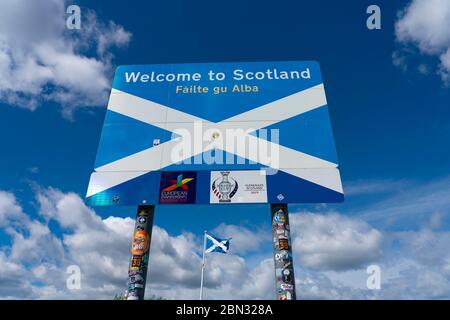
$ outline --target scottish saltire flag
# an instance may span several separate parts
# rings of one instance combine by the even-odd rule
[[[215,237],[212,236],[206,233],[205,235],[206,237],[206,248],[205,253],[217,252],[225,254],[228,252],[229,248],[229,241],[232,239],[222,239]]]
[[[319,63],[314,61],[271,61],[265,62],[198,63],[186,64],[134,65],[119,66],[116,70],[95,163],[86,196],[90,205],[187,204],[280,203],[325,203],[342,202],[344,197],[325,90]]]

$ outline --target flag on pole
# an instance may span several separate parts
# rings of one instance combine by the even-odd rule
[[[209,234],[205,233],[207,242],[206,245],[205,249],[206,247],[205,253],[217,252],[225,254],[228,252],[229,248],[229,243],[230,239],[221,239],[213,236]]]
[[[202,262],[201,276],[200,289],[200,300],[202,300],[203,296],[203,282],[204,278],[205,260],[205,253],[217,252],[225,254],[228,252],[229,248],[229,242],[231,238],[227,239],[221,239],[213,236],[207,233],[206,229],[204,232],[204,242]]]

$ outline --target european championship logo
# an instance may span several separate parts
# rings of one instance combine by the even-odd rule
[[[162,172],[161,177],[161,181],[159,203],[163,203],[167,204],[174,203],[172,204],[183,203],[195,203],[196,187],[196,172],[188,172],[185,171],[181,172]]]

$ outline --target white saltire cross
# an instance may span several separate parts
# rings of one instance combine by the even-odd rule
[[[279,161],[277,169],[338,192],[343,193],[337,164],[257,137],[245,132],[250,129],[257,130],[323,106],[327,104],[323,83],[234,116],[216,123],[198,117],[113,88],[107,109],[163,129],[173,132],[181,128],[193,134],[195,123],[201,122],[204,130],[214,129],[224,133],[228,129],[242,129],[242,138],[248,139],[249,145],[257,145],[264,142],[271,150],[277,149],[279,153]],[[115,172],[107,177],[103,174],[100,185],[95,183],[96,173],[92,175],[87,194],[88,197],[95,194],[152,171],[156,171],[215,148],[214,144],[194,148],[175,159],[170,151],[178,144],[183,137],[179,137],[98,167],[94,170],[98,173]],[[221,147],[225,152],[271,167],[270,159],[259,159],[256,155],[237,148],[232,149],[225,145]]]
[[[221,240],[220,242],[218,241],[214,238],[207,234],[205,236],[213,242],[213,245],[206,250],[205,249],[205,253],[209,253],[216,249],[218,247],[220,247],[224,253],[227,253],[228,250],[225,244],[229,241],[229,239]]]

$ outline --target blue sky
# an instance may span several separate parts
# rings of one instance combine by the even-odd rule
[[[304,283],[301,287],[312,298],[329,298],[406,297],[405,293],[393,288],[399,280],[386,283],[387,293],[358,291],[357,279],[366,277],[364,266],[374,263],[384,265],[388,275],[412,272],[409,264],[420,265],[420,270],[431,271],[426,263],[422,263],[423,253],[411,253],[412,248],[405,248],[405,237],[433,239],[440,243],[448,240],[450,201],[446,199],[450,172],[450,95],[446,54],[450,41],[435,24],[421,21],[415,10],[425,5],[423,1],[376,1],[382,11],[382,30],[366,29],[366,8],[375,1],[321,1],[260,1],[256,3],[237,1],[218,2],[204,1],[189,2],[169,1],[151,3],[114,1],[75,1],[82,9],[82,17],[96,17],[81,23],[99,26],[88,31],[60,29],[65,44],[74,43],[73,56],[95,59],[101,79],[78,76],[83,83],[97,82],[98,92],[71,82],[62,76],[27,83],[40,89],[39,94],[20,88],[23,74],[16,71],[20,63],[7,69],[0,66],[0,142],[2,149],[0,160],[0,190],[15,196],[15,202],[27,216],[48,226],[57,239],[77,232],[76,227],[68,231],[63,222],[43,212],[43,198],[54,206],[74,193],[83,199],[94,163],[107,101],[101,98],[111,84],[114,66],[125,64],[291,60],[316,60],[320,62],[328,101],[346,198],[345,203],[328,205],[290,205],[290,211],[298,214],[298,225],[321,224],[356,228],[356,232],[379,232],[384,241],[375,240],[374,246],[384,253],[365,256],[346,269],[298,258],[298,272],[320,281],[327,291],[315,296]],[[155,221],[163,237],[192,237],[197,245],[204,229],[225,233],[230,227],[269,232],[269,207],[263,205],[210,206],[157,206]],[[270,256],[270,240],[247,252],[236,252],[236,261],[242,258],[256,275]],[[0,245],[7,261],[22,266],[20,259],[13,257],[16,235],[6,223],[0,226]],[[96,215],[104,219],[113,216],[124,219],[135,215],[135,207],[95,208]],[[436,297],[429,293],[426,280],[423,288],[409,297],[450,298],[450,288],[444,287]],[[7,39],[15,30],[0,31],[0,42],[12,47],[11,52],[25,49]],[[429,27],[429,36],[444,35],[431,42],[415,28],[415,19]],[[442,277],[450,284],[450,275],[444,271],[448,255],[433,258],[444,260],[441,271],[433,270],[433,280]],[[58,23],[64,22],[63,1],[53,0]],[[221,284],[211,287],[210,297],[228,297],[220,293]],[[195,291],[182,279],[175,284],[186,289],[186,298]],[[396,250],[409,259],[395,265]],[[36,47],[48,40],[49,47],[61,45],[43,36]],[[157,286],[151,292],[172,297],[170,293]],[[450,9],[444,1],[434,0],[443,12]],[[405,280],[404,287],[421,288],[418,283]],[[68,96],[53,95],[62,87]],[[101,40],[107,43],[106,49],[98,47]],[[333,290],[346,293],[333,297]],[[61,251],[67,250],[68,243],[63,243]],[[35,59],[44,66],[46,59]],[[229,263],[221,256],[217,262]],[[39,264],[44,256],[32,263]]]

